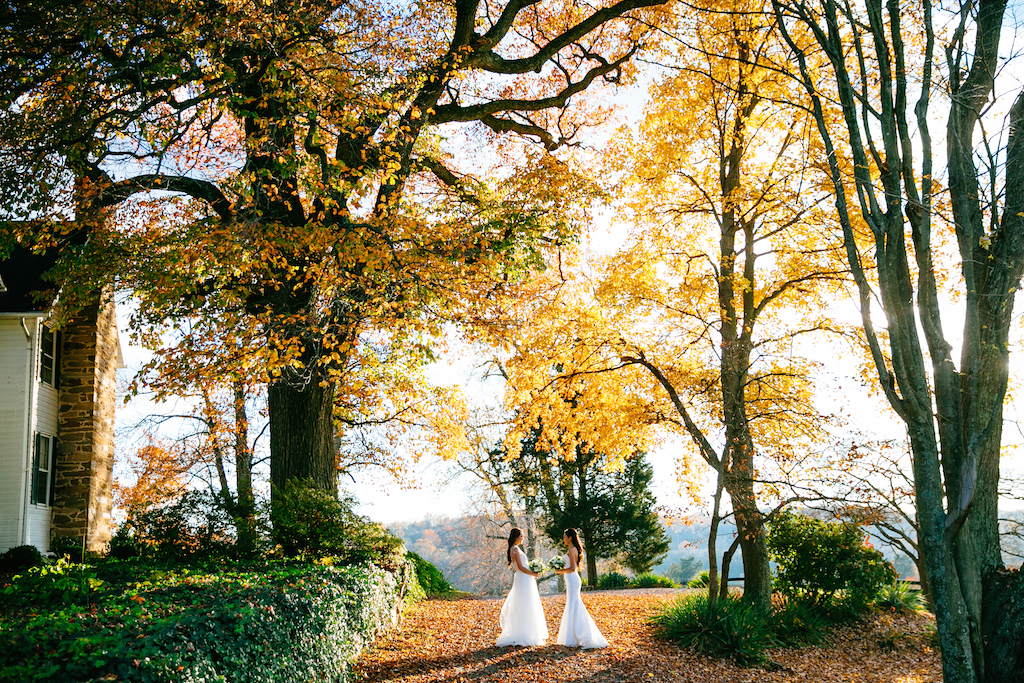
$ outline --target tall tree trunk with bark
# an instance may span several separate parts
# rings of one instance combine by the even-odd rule
[[[724,474],[721,468],[716,468],[716,488],[713,500],[711,521],[708,534],[708,554],[709,566],[708,575],[709,579],[708,590],[708,597],[709,603],[714,603],[717,599],[719,594],[718,587],[719,579],[717,549],[718,530],[721,519],[720,513],[721,499],[724,486]],[[729,569],[724,568],[726,575]]]
[[[772,583],[763,513],[757,508],[753,488],[753,481],[750,474],[745,474],[743,466],[738,467],[740,474],[736,474],[737,467],[734,463],[730,491],[730,496],[733,502],[733,510],[742,557],[744,576],[744,599],[763,608],[771,606]]]
[[[980,117],[993,92],[1005,0],[985,0],[961,5],[960,21],[946,49],[951,101],[947,125],[947,160],[950,196],[964,284],[964,331],[960,367],[956,368],[941,320],[940,295],[932,252],[932,154],[929,123],[934,36],[930,0],[921,5],[924,39],[923,70],[916,106],[910,112],[902,9],[895,1],[866,0],[863,8],[824,0],[818,4],[774,0],[775,15],[796,59],[827,152],[848,259],[859,290],[863,329],[884,394],[907,428],[912,450],[920,546],[936,617],[945,680],[949,683],[988,683],[1024,680],[1024,659],[1012,644],[1024,642],[1024,618],[1008,606],[1022,591],[1019,575],[1004,577],[999,546],[997,509],[1002,410],[1006,390],[1010,314],[1024,268],[1024,161],[1024,93],[1010,109],[1002,211],[998,202],[997,164],[989,168],[989,192],[982,194],[974,152]],[[877,285],[868,279],[847,200],[847,181],[835,150],[837,137],[848,137],[859,210],[873,238]],[[833,80],[843,109],[843,136],[832,136],[817,83]],[[810,55],[789,30],[795,23],[810,32],[829,64],[824,75],[809,66]],[[879,294],[887,320],[888,350],[884,349],[873,327],[870,306]],[[983,209],[980,199],[987,193],[991,203]],[[857,57],[848,59],[851,40]],[[910,232],[913,253],[904,238]]]
[[[301,480],[314,487],[336,494],[338,469],[334,440],[334,381],[324,370],[326,336],[343,337],[334,329],[314,329],[315,316],[310,312],[318,295],[317,283],[308,277],[307,267],[316,257],[299,239],[280,250],[273,272],[280,283],[270,291],[256,288],[246,302],[252,312],[270,314],[282,322],[269,331],[268,343],[283,357],[289,354],[288,346],[301,348],[293,363],[273,370],[277,375],[268,385],[268,406],[270,437],[271,502],[273,507],[289,481]],[[297,115],[286,74],[268,82],[262,73],[241,61],[235,65],[240,73],[252,74],[239,90],[247,156],[245,170],[251,176],[250,189],[259,210],[256,217],[261,230],[298,234],[324,218],[308,214],[300,192],[301,183],[296,170],[278,162],[284,155],[293,153],[298,138]],[[329,325],[325,315],[320,325],[325,328]]]
[[[337,493],[337,464],[334,456],[333,385],[322,386],[314,378],[304,382],[297,372],[286,370],[279,379],[268,386],[268,404],[270,420],[271,475],[272,501],[291,480],[304,480],[325,491]]]
[[[739,546],[740,538],[737,534],[737,538],[732,542],[727,550],[723,554],[721,565],[722,574],[720,581],[719,598],[724,599],[728,596],[729,590],[729,584],[730,568],[732,557]]]
[[[255,500],[252,485],[252,452],[249,443],[248,415],[246,409],[246,388],[243,380],[237,379],[232,382],[233,396],[235,451],[236,505],[234,514],[238,537],[239,553],[246,557],[254,553],[256,542]]]
[[[578,486],[578,495],[577,499],[582,507],[586,508],[586,501],[588,501],[587,471],[588,467],[585,466],[577,468]],[[587,577],[588,585],[592,587],[597,583],[596,555],[585,548],[585,557],[587,568]],[[592,525],[588,524],[580,527],[584,534],[585,543],[590,542],[594,537],[595,530]]]
[[[764,518],[758,507],[753,486],[756,475],[754,464],[755,449],[747,412],[746,390],[751,364],[752,335],[756,324],[757,310],[754,299],[756,278],[753,219],[742,219],[737,213],[733,199],[739,194],[743,177],[742,167],[746,150],[746,130],[750,117],[760,101],[756,96],[745,97],[747,86],[742,75],[738,80],[739,101],[734,116],[731,139],[724,141],[729,152],[720,159],[721,195],[723,204],[720,241],[718,297],[721,314],[721,363],[720,370],[725,439],[722,461],[724,485],[730,496],[741,547],[744,572],[744,599],[765,609],[770,606],[772,588]],[[747,61],[747,50],[741,46],[738,60],[741,64]],[[742,245],[737,245],[737,237],[742,237]]]

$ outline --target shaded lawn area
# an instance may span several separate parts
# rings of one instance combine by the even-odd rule
[[[462,682],[479,681],[626,682],[633,683],[659,681],[744,683],[801,681],[848,682],[939,683],[942,679],[938,651],[929,646],[925,631],[932,617],[899,617],[874,614],[863,622],[841,627],[830,633],[830,646],[771,650],[768,655],[782,667],[775,671],[739,668],[728,661],[698,656],[675,645],[654,639],[646,620],[662,602],[673,598],[678,591],[665,590],[586,592],[583,599],[611,646],[604,650],[585,651],[553,645],[564,602],[564,596],[542,598],[550,634],[548,646],[529,648],[495,648],[501,599],[428,600],[409,609],[401,628],[379,640],[357,661],[353,679],[374,682]],[[880,638],[894,629],[906,634],[895,651],[885,653],[879,645]]]

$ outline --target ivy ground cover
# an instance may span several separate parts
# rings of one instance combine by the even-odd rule
[[[166,570],[134,564],[60,565],[56,575],[26,575],[0,591],[0,681],[63,683],[90,681],[281,683],[348,680],[351,660],[391,621],[403,584],[396,575],[369,564],[338,568],[286,562],[247,567]]]
[[[355,678],[371,683],[456,683],[477,681],[526,683],[535,681],[614,682],[788,683],[793,682],[940,683],[941,669],[938,651],[930,643],[929,632],[933,621],[928,616],[902,616],[874,613],[861,622],[830,630],[828,646],[769,650],[769,656],[779,666],[775,670],[741,668],[728,661],[700,656],[673,644],[655,639],[647,620],[663,601],[677,597],[677,590],[590,591],[583,596],[589,610],[612,645],[606,649],[586,652],[553,644],[564,602],[562,595],[542,599],[551,635],[548,646],[529,648],[495,648],[501,599],[428,600],[411,607],[400,629],[377,641],[356,663]]]

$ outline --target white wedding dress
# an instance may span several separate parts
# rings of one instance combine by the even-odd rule
[[[582,583],[578,571],[565,574],[566,594],[566,601],[557,636],[557,644],[588,649],[608,647],[608,643],[589,614],[581,598],[581,591]],[[566,568],[570,567],[570,558],[565,554],[564,559]]]
[[[516,568],[512,587],[502,606],[499,619],[501,632],[495,644],[500,647],[516,645],[521,646],[533,646],[544,645],[549,635],[535,577],[524,573]],[[523,566],[529,566],[525,553],[518,545],[512,548],[514,567],[517,554]]]

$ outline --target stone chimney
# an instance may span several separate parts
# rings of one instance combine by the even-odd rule
[[[111,537],[111,528],[116,378],[115,371],[118,366],[118,340],[114,305],[110,296],[102,296],[101,301],[84,309],[62,332],[59,386],[58,444],[55,470],[54,499],[51,533],[53,537],[71,537],[80,540],[84,537],[87,550],[104,552]]]

